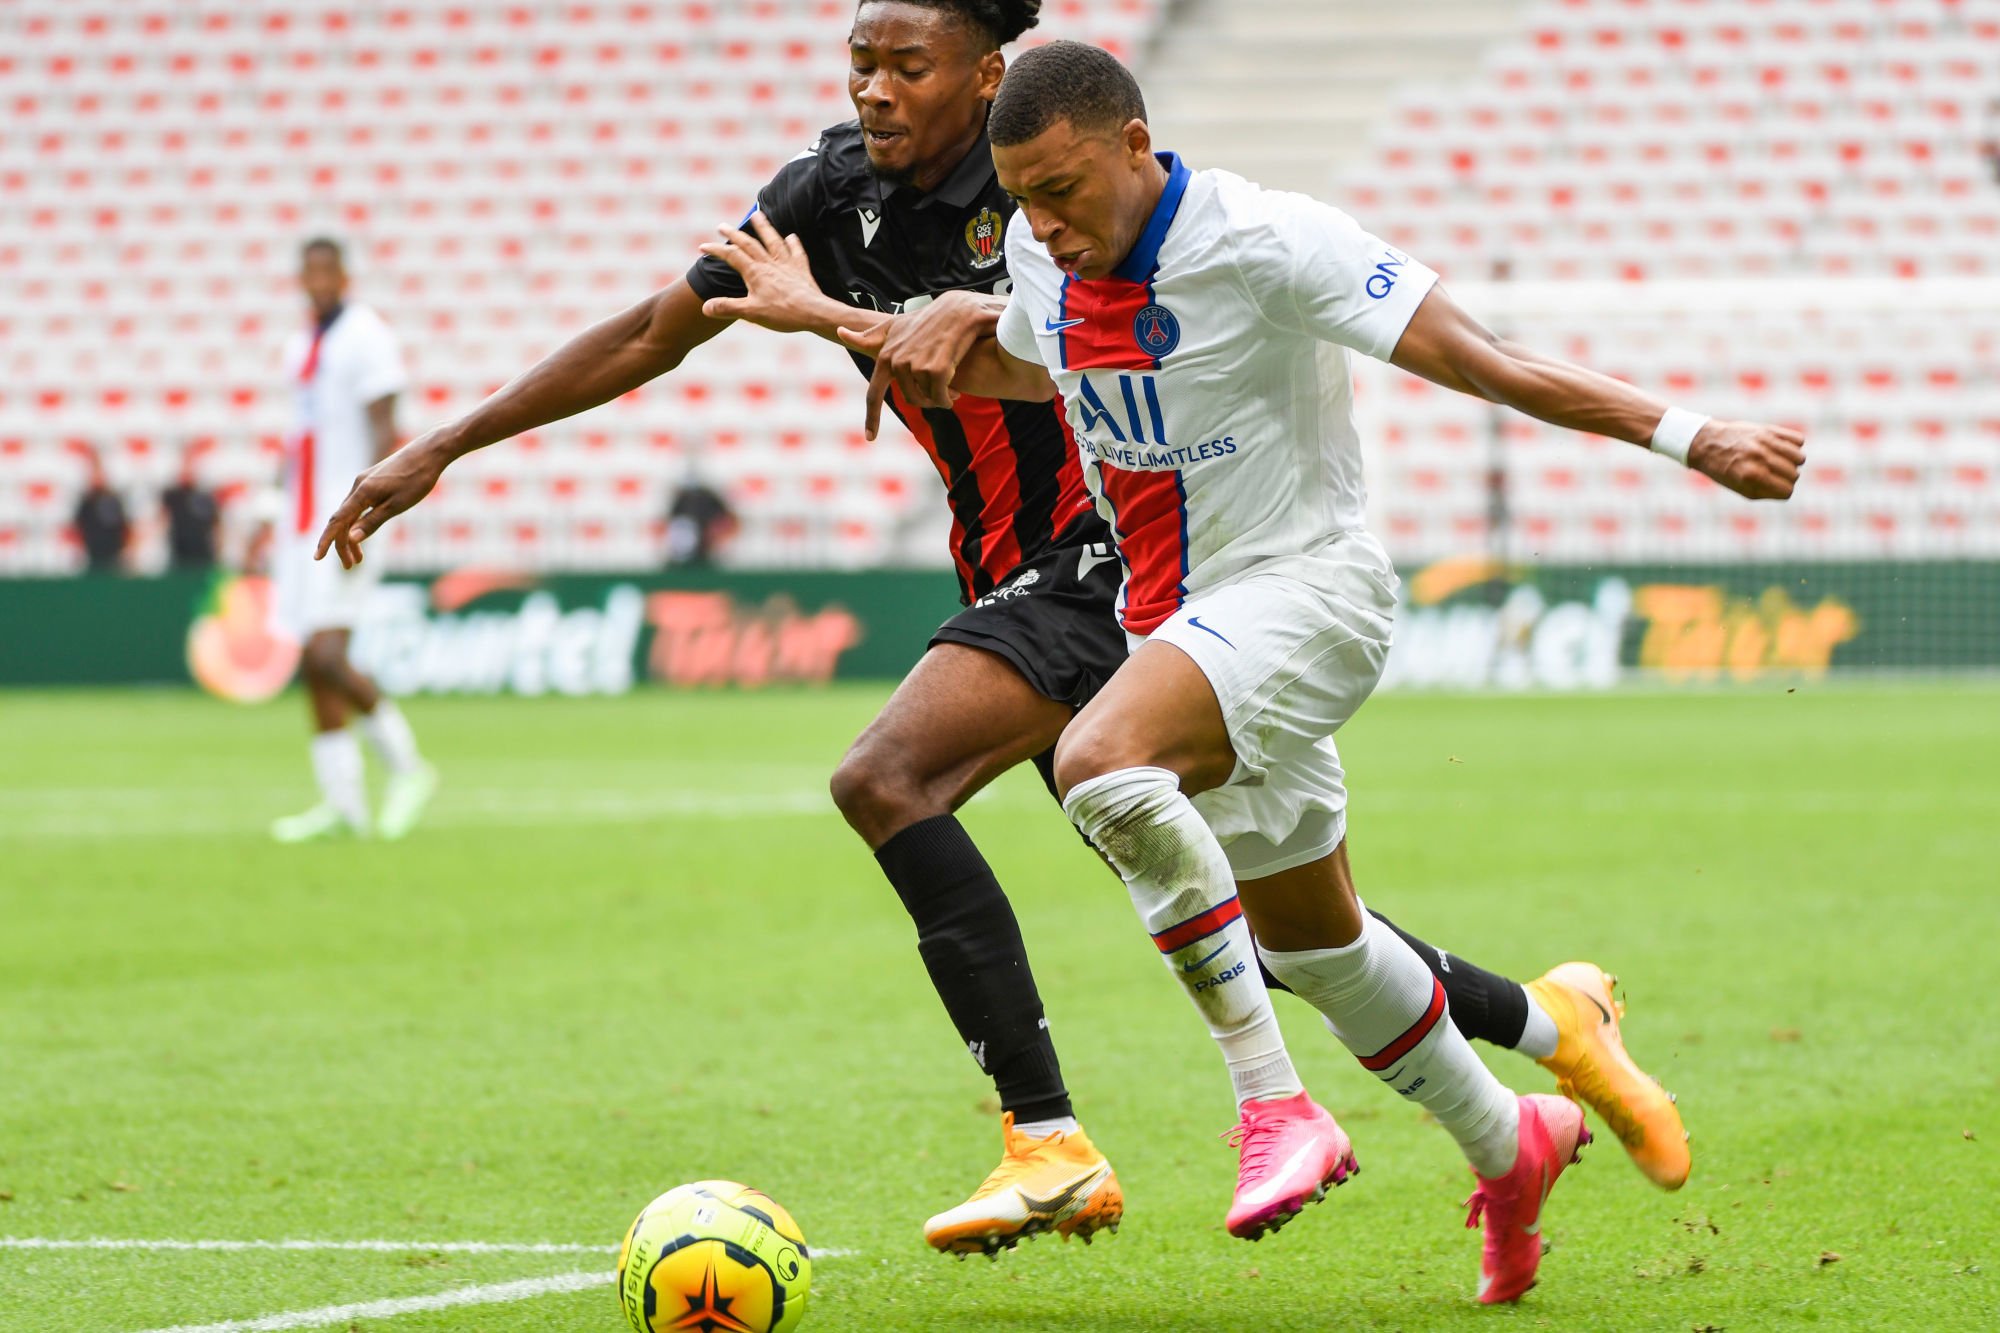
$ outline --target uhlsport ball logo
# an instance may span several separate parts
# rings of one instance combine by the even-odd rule
[[[800,1229],[786,1210],[760,1191],[729,1181],[700,1181],[668,1191],[646,1207],[628,1230],[619,1256],[619,1301],[636,1333],[786,1333],[804,1318],[811,1277],[810,1255]]]
[[[1155,303],[1146,305],[1137,312],[1134,323],[1134,337],[1139,347],[1148,355],[1156,359],[1163,358],[1177,347],[1181,337],[1181,331],[1176,316],[1164,306]]]

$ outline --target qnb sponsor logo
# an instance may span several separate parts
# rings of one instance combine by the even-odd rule
[[[1215,976],[1198,981],[1193,988],[1193,993],[1198,994],[1208,989],[1223,986],[1243,976],[1247,968],[1247,960],[1243,960]]]
[[[1409,262],[1409,257],[1385,246],[1385,258],[1377,262],[1364,287],[1370,297],[1377,300],[1385,299],[1393,290],[1402,270]]]

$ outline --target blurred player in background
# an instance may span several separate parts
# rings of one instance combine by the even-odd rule
[[[1385,550],[1365,529],[1360,445],[1352,420],[1349,349],[1550,423],[1653,447],[1750,499],[1788,499],[1804,462],[1803,436],[1780,426],[1702,418],[1600,374],[1495,339],[1454,304],[1425,266],[1378,241],[1333,207],[1154,153],[1138,83],[1116,59],[1096,47],[1061,41],[1023,54],[1007,73],[988,122],[999,181],[1022,210],[1006,241],[1013,284],[1005,308],[954,379],[965,391],[1064,402],[1097,507],[1110,522],[1127,573],[1118,609],[1135,650],[1057,744],[1054,775],[1067,813],[1123,875],[1137,902],[1169,915],[1225,892],[1236,877],[1263,964],[1323,1014],[1336,1038],[1397,1094],[1423,1106],[1461,1147],[1478,1180],[1470,1215],[1485,1231],[1478,1300],[1512,1301],[1536,1280],[1544,1203],[1588,1133],[1573,1101],[1509,1092],[1446,1019],[1448,997],[1418,951],[1361,908],[1346,858],[1346,784],[1332,737],[1370,695],[1386,664],[1398,580]],[[949,401],[949,388],[911,383],[905,358],[880,325],[846,339],[878,360],[871,398],[900,381],[922,402]],[[1262,989],[1248,955],[1231,946],[1213,966],[1238,969],[1220,978],[1246,993]],[[1245,839],[1278,873],[1246,876],[1237,848]]]
[[[348,490],[354,476],[396,450],[395,398],[408,387],[400,349],[393,332],[372,308],[347,300],[348,278],[339,244],[317,237],[302,248],[300,281],[311,306],[311,325],[290,338],[282,355],[286,374],[296,387],[297,420],[286,458],[283,505],[269,542],[274,628],[302,646],[301,667],[314,729],[309,753],[322,800],[307,811],[275,821],[272,836],[287,844],[344,836],[402,837],[415,825],[436,787],[436,772],[421,756],[411,729],[396,704],[348,659],[350,636],[375,582],[379,567],[349,569],[313,559],[316,534]],[[379,821],[371,820],[359,741],[348,723],[355,718],[389,774]]]
[[[1123,1199],[1109,1165],[1077,1124],[1015,915],[992,870],[954,814],[968,798],[1022,761],[1036,761],[1046,780],[1056,738],[1127,656],[1114,609],[1120,578],[1108,528],[1093,510],[1059,412],[1048,405],[969,396],[921,410],[897,397],[891,404],[939,469],[954,518],[952,555],[964,604],[839,766],[832,785],[837,805],[874,854],[917,926],[919,954],[962,1040],[994,1082],[1004,1114],[1004,1160],[965,1204],[929,1220],[925,1235],[939,1250],[990,1251],[1046,1229],[1087,1236],[1119,1219]],[[860,118],[828,130],[760,192],[755,217],[669,288],[577,337],[464,418],[430,432],[360,479],[320,539],[352,566],[367,535],[427,495],[447,465],[465,453],[611,400],[671,370],[736,317],[833,339],[839,328],[923,307],[945,292],[1005,293],[1009,279],[1001,241],[1014,206],[996,183],[984,125],[1005,65],[999,49],[1036,23],[1036,0],[864,0],[851,31],[849,88]],[[1598,1025],[1589,994],[1613,1004],[1604,974],[1589,967],[1585,989],[1553,975],[1526,987],[1413,940],[1451,992],[1455,1020],[1471,1035],[1542,1058],[1559,1077],[1603,1067],[1600,1104],[1654,1180],[1676,1188],[1688,1171],[1679,1117],[1618,1046],[1616,1024]],[[1274,1150],[1285,1138],[1271,1106],[1301,1094],[1265,999],[1243,1007],[1196,962],[1242,925],[1232,889],[1178,918],[1155,923],[1155,944],[1192,993],[1226,1058],[1243,1115],[1233,1232],[1251,1237],[1282,1223],[1342,1165]]]

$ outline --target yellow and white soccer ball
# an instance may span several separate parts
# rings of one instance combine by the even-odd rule
[[[811,1279],[810,1255],[800,1228],[785,1209],[764,1193],[732,1181],[699,1181],[674,1188],[647,1205],[629,1228],[619,1253],[618,1297],[635,1333],[788,1333],[804,1318]]]

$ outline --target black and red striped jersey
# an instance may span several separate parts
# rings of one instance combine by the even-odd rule
[[[998,185],[984,135],[946,179],[928,192],[882,180],[870,168],[858,121],[828,128],[810,150],[788,163],[760,193],[755,206],[783,233],[800,236],[821,289],[858,308],[901,313],[954,290],[1004,294],[1010,289],[1001,239],[1015,207]],[[992,591],[1019,565],[1060,544],[1107,539],[1087,491],[1061,403],[1027,403],[961,396],[950,410],[917,410],[892,393],[891,407],[931,457],[945,485],[953,518],[951,550],[965,603]],[[724,262],[705,256],[686,275],[690,286],[704,298],[743,294],[743,282]],[[853,357],[864,377],[873,373],[872,359]]]

